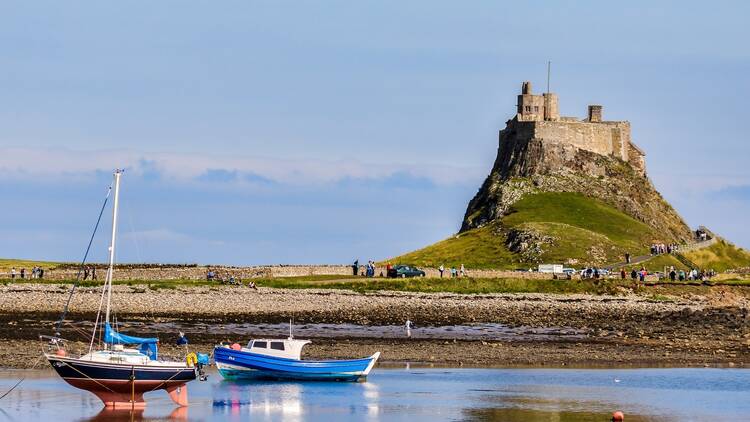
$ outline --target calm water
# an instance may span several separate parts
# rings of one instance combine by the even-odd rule
[[[142,414],[103,412],[101,403],[91,395],[68,386],[50,371],[32,371],[2,370],[0,377],[0,392],[5,392],[22,374],[28,377],[20,387],[0,401],[0,420],[21,421],[53,420],[57,421],[124,420],[183,420],[196,421],[219,420],[309,420],[330,422],[336,420],[406,420],[411,421],[467,420],[540,421],[606,421],[614,410],[624,410],[627,421],[747,421],[750,414],[750,369],[626,369],[612,370],[546,369],[489,369],[413,368],[375,368],[367,383],[317,383],[227,382],[213,371],[208,382],[194,382],[189,385],[190,408],[176,409],[163,391],[148,394],[148,407]]]

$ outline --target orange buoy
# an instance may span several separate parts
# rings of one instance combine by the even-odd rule
[[[234,343],[229,347],[233,350],[237,351],[241,350],[241,345],[237,343]]]
[[[612,415],[612,417],[611,421],[616,422],[620,422],[624,421],[624,415],[622,411],[615,411]]]
[[[66,351],[63,349],[59,349],[56,351],[56,355],[60,357],[65,357],[66,355]]]

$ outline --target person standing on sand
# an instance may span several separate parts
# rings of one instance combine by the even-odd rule
[[[352,266],[353,275],[356,276],[358,275],[358,271],[359,263],[358,259],[356,260],[355,260]]]
[[[443,264],[441,264],[438,269],[440,276],[440,278],[443,278],[443,273],[444,275],[445,268]]]
[[[405,324],[407,338],[411,338],[411,329],[413,324],[412,323],[408,318]]]
[[[465,269],[464,264],[461,264],[460,269],[460,276],[463,277],[464,277],[466,273]]]
[[[25,278],[25,268],[21,268],[20,271],[20,278],[23,279]]]
[[[11,268],[11,279],[15,279],[16,274],[16,270],[13,266],[13,268]]]
[[[628,264],[630,264],[631,260],[630,255],[629,253],[625,253],[625,262]]]

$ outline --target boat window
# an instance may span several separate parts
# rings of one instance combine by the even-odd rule
[[[256,348],[266,348],[267,346],[267,342],[265,341],[256,341],[253,343],[253,347]]]
[[[278,350],[284,350],[284,343],[282,342],[271,342],[270,347],[271,345],[271,349]]]

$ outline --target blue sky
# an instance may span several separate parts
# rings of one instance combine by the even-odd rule
[[[0,6],[0,203],[0,256],[72,260],[80,258],[114,167],[125,167],[119,260],[247,264],[270,263],[345,263],[354,259],[385,258],[443,239],[458,230],[465,206],[490,170],[497,147],[497,132],[514,113],[515,96],[522,80],[531,80],[539,90],[544,86],[547,59],[553,62],[552,90],[559,94],[562,115],[584,116],[587,103],[603,103],[606,119],[632,121],[634,141],[647,153],[648,172],[655,184],[692,226],[704,224],[742,246],[750,247],[750,225],[745,224],[750,202],[750,180],[746,98],[750,95],[749,5],[744,2],[628,2],[628,6],[593,2],[353,2],[47,2],[3,2]],[[106,236],[98,238],[93,258],[104,261]]]

